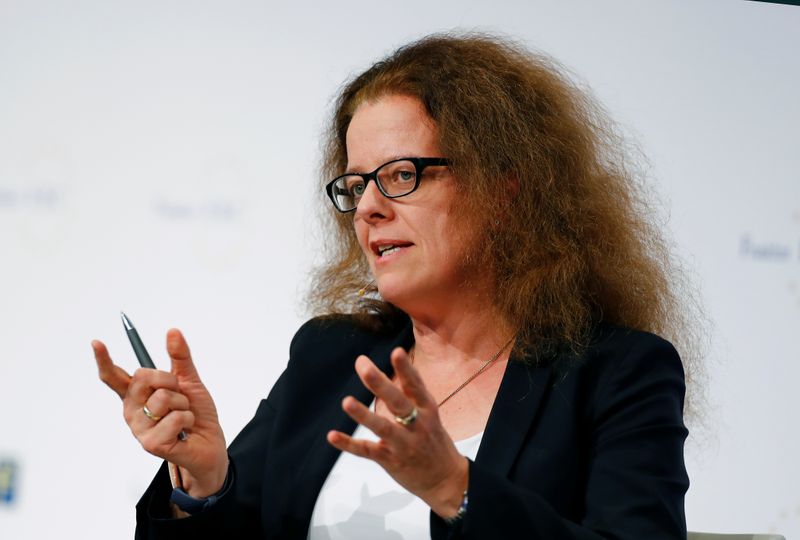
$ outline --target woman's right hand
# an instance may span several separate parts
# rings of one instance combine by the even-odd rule
[[[193,363],[187,343],[179,330],[172,329],[167,332],[167,350],[171,360],[171,372],[140,368],[131,376],[112,361],[104,344],[96,339],[92,344],[101,380],[119,395],[123,402],[124,418],[134,435],[145,450],[174,464],[179,468],[183,489],[190,495],[197,498],[207,497],[222,489],[228,469],[228,458],[225,440],[213,399],[200,379]],[[145,404],[153,416],[162,418],[155,421],[144,413]],[[184,441],[179,439],[180,431],[185,431],[188,436]]]

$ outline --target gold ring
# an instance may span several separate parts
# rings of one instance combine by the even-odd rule
[[[408,415],[404,416],[395,416],[395,421],[404,426],[409,426],[415,422],[417,418],[418,412],[417,408],[415,406]]]
[[[149,410],[146,404],[143,407],[143,411],[145,415],[146,416],[151,420],[156,423],[162,419],[162,417],[154,414]]]

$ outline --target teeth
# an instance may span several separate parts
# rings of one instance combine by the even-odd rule
[[[399,247],[397,247],[393,245],[382,245],[384,246],[379,246],[378,251],[380,256],[383,256],[389,253],[392,253],[399,250]]]

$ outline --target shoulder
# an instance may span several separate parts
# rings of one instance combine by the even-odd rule
[[[652,333],[619,326],[605,324],[597,328],[589,345],[582,356],[581,362],[585,364],[586,368],[607,371],[643,370],[648,372],[667,371],[677,371],[683,378],[683,370],[679,354],[673,345],[665,339]]]
[[[592,342],[579,362],[584,381],[588,383],[595,408],[595,414],[602,415],[630,403],[649,403],[658,400],[664,412],[673,417],[681,418],[685,391],[684,371],[679,354],[670,342],[652,333],[611,325],[605,325],[598,329]]]
[[[308,348],[326,342],[334,342],[346,340],[359,333],[359,328],[352,317],[344,316],[327,316],[323,317],[315,317],[305,322],[297,331],[293,337],[290,346],[290,357]]]
[[[589,350],[608,352],[635,352],[640,349],[650,351],[655,350],[677,354],[672,344],[665,339],[653,333],[610,324],[602,324],[596,328],[590,341]]]
[[[312,318],[304,323],[297,331],[292,339],[290,346],[290,355],[301,354],[306,350],[310,348],[316,349],[322,347],[339,347],[359,343],[367,343],[386,339],[395,334],[400,328],[383,329],[383,331],[377,331],[356,316],[348,315],[326,315]]]
[[[300,327],[291,341],[289,367],[297,363],[305,363],[307,358],[314,358],[317,364],[344,358],[354,360],[360,354],[370,355],[373,351],[381,349],[400,340],[404,345],[410,332],[410,323],[407,319],[388,326],[383,326],[378,329],[355,316],[345,315],[330,315],[312,318]]]

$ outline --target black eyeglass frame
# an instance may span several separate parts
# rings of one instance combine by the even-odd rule
[[[383,164],[370,173],[347,173],[336,177],[326,185],[326,191],[328,196],[338,211],[343,213],[347,213],[355,211],[356,207],[346,210],[342,210],[336,202],[336,197],[333,192],[334,186],[336,182],[345,177],[354,176],[358,176],[363,178],[365,190],[369,181],[373,180],[383,196],[390,199],[400,198],[409,195],[418,189],[424,169],[430,166],[449,166],[451,161],[447,158],[415,157],[396,158]],[[398,195],[391,195],[386,192],[378,179],[377,172],[386,166],[400,161],[408,161],[414,164],[415,170],[415,183],[412,189],[405,193]]]

